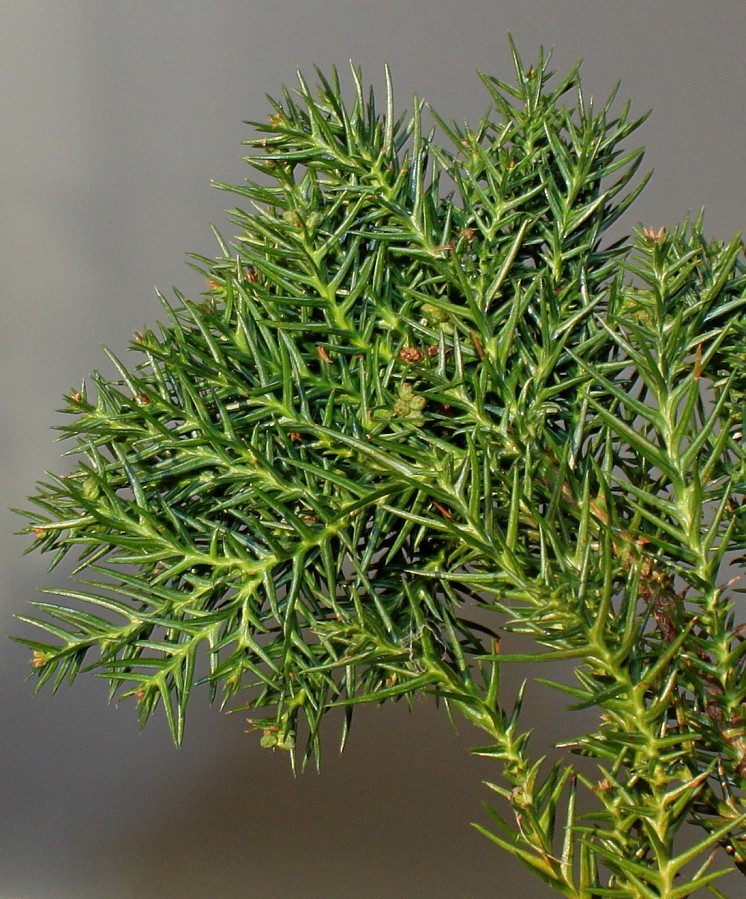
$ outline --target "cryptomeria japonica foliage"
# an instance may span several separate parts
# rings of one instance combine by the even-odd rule
[[[746,871],[744,660],[746,628],[734,616],[733,568],[746,545],[744,417],[746,406],[746,283],[743,243],[707,241],[700,217],[672,229],[646,228],[614,240],[607,234],[645,184],[636,174],[643,152],[623,145],[641,121],[583,98],[577,67],[556,83],[543,55],[528,69],[514,50],[516,83],[482,76],[492,107],[475,127],[446,122],[416,99],[411,117],[395,115],[390,78],[382,111],[352,69],[352,98],[346,101],[336,73],[282,94],[248,145],[257,180],[238,187],[219,183],[247,206],[230,214],[236,235],[215,258],[191,257],[208,284],[200,299],[164,300],[166,323],[134,335],[134,361],[113,380],[97,375],[66,399],[75,469],[41,483],[26,515],[34,549],[78,559],[75,584],[22,620],[44,631],[44,639],[25,639],[39,684],[58,685],[89,669],[110,681],[112,697],[134,697],[143,724],[160,705],[178,743],[196,681],[230,708],[247,708],[264,746],[317,755],[321,720],[331,706],[347,708],[344,739],[354,704],[433,695],[487,733],[487,743],[474,751],[493,761],[499,803],[490,837],[567,897],[684,897],[711,885],[731,863]],[[521,666],[534,681],[546,660],[568,660],[575,670],[571,683],[541,682],[568,695],[574,707],[597,710],[597,726],[558,746],[554,763],[535,757],[520,714],[521,696],[504,695],[499,677],[505,666]]]

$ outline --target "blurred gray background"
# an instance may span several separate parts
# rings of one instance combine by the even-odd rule
[[[509,30],[529,64],[540,45],[556,48],[552,66],[562,73],[581,56],[586,92],[604,100],[618,79],[636,114],[656,109],[637,137],[657,174],[627,218],[627,227],[669,225],[705,204],[711,236],[727,239],[744,226],[744,116],[746,5],[742,0],[460,0],[273,0],[30,0],[5,0],[0,17],[3,132],[0,229],[2,340],[0,633],[23,631],[13,619],[43,587],[64,582],[64,572],[46,573],[43,558],[21,556],[27,540],[12,535],[22,522],[5,509],[21,505],[44,469],[61,469],[51,427],[63,394],[104,363],[101,343],[122,352],[133,330],[161,315],[153,289],[202,289],[183,261],[186,251],[215,252],[208,222],[220,224],[231,197],[210,187],[210,179],[239,182],[247,176],[239,142],[251,134],[244,120],[265,118],[265,95],[295,81],[295,69],[362,64],[366,78],[381,86],[383,61],[392,64],[400,107],[410,107],[414,91],[448,117],[477,120],[488,102],[474,69],[513,80],[506,34]],[[32,698],[27,652],[9,641],[0,642],[0,899],[155,899],[161,897],[424,899],[551,895],[468,825],[486,819],[479,805],[491,795],[481,782],[498,776],[490,763],[467,754],[482,738],[463,724],[457,734],[427,703],[361,710],[346,753],[339,757],[331,725],[321,774],[310,771],[294,779],[283,756],[262,751],[239,715],[226,717],[195,693],[184,746],[176,751],[160,718],[139,733],[131,706],[106,706],[104,682],[82,678],[74,688]],[[544,695],[533,689],[529,712],[544,732],[557,720],[561,697]]]

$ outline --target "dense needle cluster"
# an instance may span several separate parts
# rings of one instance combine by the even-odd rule
[[[251,205],[230,216],[237,233],[215,259],[192,257],[208,283],[201,299],[165,301],[166,324],[135,335],[136,362],[113,381],[97,376],[67,399],[76,468],[41,485],[26,516],[36,549],[79,559],[76,585],[25,618],[53,641],[26,639],[40,684],[72,680],[83,666],[107,678],[116,697],[134,696],[143,724],[159,704],[180,742],[191,688],[201,679],[232,708],[248,708],[264,745],[294,752],[299,732],[309,754],[318,751],[320,722],[332,705],[371,702],[431,693],[465,714],[491,741],[477,751],[501,763],[503,811],[491,836],[567,897],[684,897],[720,876],[718,846],[746,869],[744,782],[746,763],[744,638],[725,569],[745,547],[746,284],[743,244],[706,241],[701,219],[612,241],[605,234],[645,185],[633,182],[643,152],[621,146],[639,124],[609,101],[598,109],[583,97],[576,68],[554,86],[545,56],[528,70],[514,50],[516,85],[483,76],[493,106],[474,128],[440,120],[427,132],[419,100],[409,118],[395,116],[389,77],[381,114],[353,68],[353,98],[346,102],[336,74],[285,93],[248,147],[258,179],[241,186],[220,185]],[[551,685],[599,712],[597,729],[566,743],[554,766],[529,756],[529,734],[520,728],[520,699],[500,694],[500,666],[523,664],[533,677],[543,660],[573,660],[576,681]],[[534,638],[535,653],[510,652],[517,633]],[[684,823],[700,826],[698,841],[678,842]],[[582,787],[592,811],[579,817],[575,797]],[[572,752],[596,760],[577,771]]]

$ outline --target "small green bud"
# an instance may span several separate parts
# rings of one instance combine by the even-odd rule
[[[287,223],[296,227],[300,227],[302,223],[301,217],[298,211],[294,209],[284,211],[282,215],[282,219]]]
[[[97,498],[100,494],[100,486],[94,477],[88,476],[82,481],[82,493],[85,498],[92,500]]]
[[[260,747],[267,749],[272,749],[276,747],[278,743],[277,733],[272,731],[266,731],[260,739]]]
[[[429,303],[424,303],[421,308],[423,314],[427,319],[430,324],[443,324],[450,321],[450,316],[442,309]]]
[[[395,416],[415,421],[416,423],[420,424],[424,422],[424,418],[421,413],[427,402],[426,398],[417,394],[411,384],[404,382],[399,387],[398,399],[394,402],[393,412]]]
[[[284,736],[280,736],[276,739],[275,748],[285,751],[291,752],[295,747],[295,733],[291,731]]]

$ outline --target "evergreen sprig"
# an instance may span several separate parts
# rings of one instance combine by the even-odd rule
[[[21,618],[45,632],[44,640],[25,639],[40,688],[91,670],[109,681],[113,697],[135,696],[142,724],[162,704],[175,740],[181,742],[191,688],[202,681],[230,707],[250,708],[263,745],[294,752],[299,723],[307,757],[318,752],[321,718],[333,705],[347,708],[343,742],[354,704],[432,693],[486,732],[490,742],[475,751],[500,763],[502,804],[489,836],[567,897],[684,897],[705,886],[716,897],[720,847],[746,872],[745,626],[735,620],[733,582],[723,584],[726,565],[741,561],[745,545],[746,273],[742,241],[707,241],[701,216],[669,231],[641,228],[631,239],[606,235],[648,180],[635,178],[643,152],[622,145],[643,120],[583,98],[577,66],[555,86],[544,55],[528,70],[513,47],[516,84],[482,76],[493,106],[475,128],[441,120],[427,131],[419,99],[410,117],[395,117],[390,77],[382,113],[353,67],[353,98],[346,103],[337,73],[283,94],[247,145],[258,180],[222,187],[251,205],[231,213],[237,236],[215,258],[192,257],[209,286],[200,300],[163,301],[167,323],[134,336],[138,362],[129,368],[110,354],[120,378],[99,376],[67,398],[75,470],[42,483],[26,515],[36,548],[53,554],[53,567],[71,551],[78,560],[76,589],[51,591],[60,599],[35,604],[39,616]],[[541,681],[572,697],[573,707],[598,709],[598,727],[564,743],[554,765],[531,756],[517,698],[500,693],[501,666],[571,660],[575,683]],[[535,652],[514,652],[513,633],[532,637]],[[681,839],[686,824],[701,828],[698,839]]]

